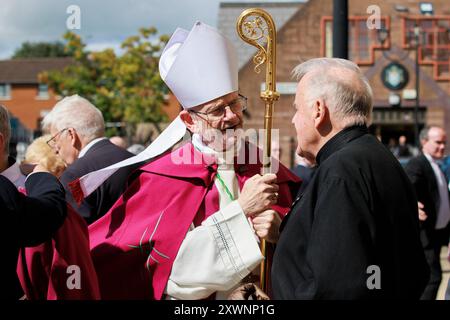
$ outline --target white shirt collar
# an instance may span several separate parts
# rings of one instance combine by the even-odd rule
[[[78,157],[79,158],[83,157],[92,146],[98,142],[102,140],[108,139],[105,137],[100,137],[102,138],[97,138],[89,142],[85,147],[80,150]]]
[[[449,188],[450,184],[447,183],[445,176],[439,166],[436,160],[430,155],[424,152],[424,154],[428,161],[429,161],[435,176],[439,194],[439,204],[437,208],[437,214],[435,226],[435,229],[441,229],[446,227],[450,220],[450,206],[448,196]]]
[[[21,173],[19,163],[15,162],[12,165],[2,172],[0,174],[5,177],[9,180],[17,187],[24,187],[26,177]]]
[[[437,162],[432,156],[425,152],[423,152],[424,155],[430,163],[434,163],[437,164]]]

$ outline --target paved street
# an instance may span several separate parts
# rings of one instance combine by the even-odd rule
[[[439,289],[437,300],[444,300],[446,287],[447,287],[448,280],[450,276],[450,264],[447,258],[448,252],[447,253],[447,248],[443,248],[441,252],[441,262],[443,274],[442,276],[443,280],[442,279],[441,285]]]

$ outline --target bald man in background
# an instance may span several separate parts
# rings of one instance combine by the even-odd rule
[[[430,278],[421,299],[426,300],[435,300],[442,278],[442,270],[440,262],[440,254],[442,247],[449,244],[450,224],[450,211],[448,182],[440,167],[439,161],[443,159],[447,140],[445,131],[442,128],[435,126],[424,128],[420,133],[420,140],[422,147],[422,154],[410,160],[405,169],[414,187],[419,204],[420,237],[427,261],[430,268]]]

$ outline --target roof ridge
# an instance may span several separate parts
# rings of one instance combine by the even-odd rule
[[[73,57],[69,56],[67,57],[41,57],[21,58],[15,58],[5,59],[1,59],[0,62],[30,62],[34,61],[41,62],[45,61],[62,60],[73,60]]]
[[[74,63],[76,61],[71,57],[53,57],[49,58],[36,58],[16,59],[0,60],[0,83],[17,84],[34,84],[38,83],[38,74],[43,71],[54,70],[61,70],[67,66]]]

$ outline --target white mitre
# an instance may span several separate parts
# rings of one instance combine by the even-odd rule
[[[184,108],[188,109],[218,98],[227,94],[238,90],[238,76],[237,55],[232,43],[215,29],[210,26],[197,21],[190,32],[180,28],[176,30],[167,44],[161,56],[159,67],[161,77]]]

